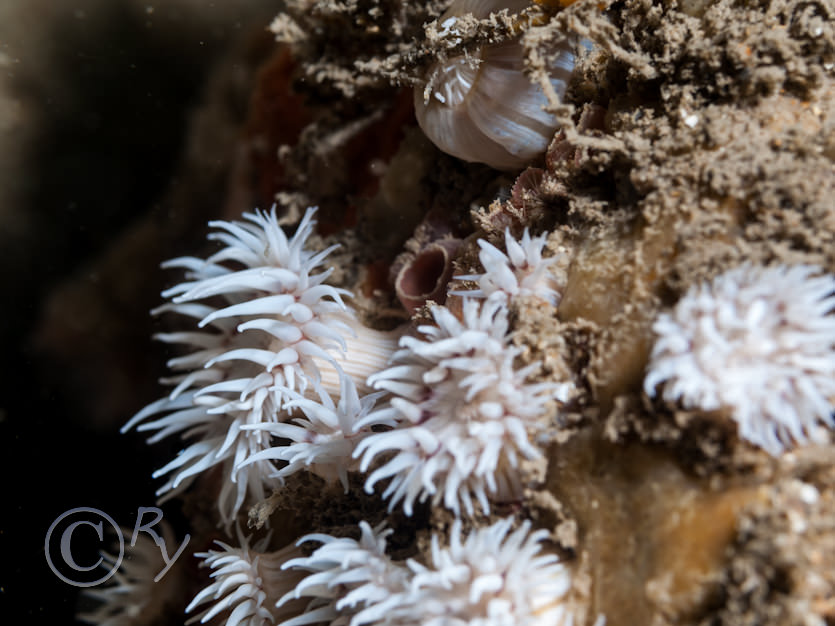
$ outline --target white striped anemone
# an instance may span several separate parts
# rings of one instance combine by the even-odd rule
[[[446,306],[432,307],[435,324],[418,327],[423,338],[404,336],[389,368],[369,378],[373,387],[390,392],[391,400],[358,422],[358,428],[395,423],[394,428],[370,434],[358,444],[355,454],[362,458],[361,471],[371,470],[365,485],[370,493],[378,481],[389,480],[382,496],[389,499],[390,508],[401,502],[407,515],[411,515],[415,503],[429,499],[459,514],[462,507],[471,515],[476,501],[486,514],[490,509],[490,500],[511,501],[522,498],[521,461],[545,458],[534,439],[546,427],[549,403],[559,404],[567,401],[574,386],[569,382],[528,382],[539,364],[517,367],[515,361],[522,350],[511,343],[505,300],[494,298],[483,301],[465,298],[460,321]]]
[[[549,100],[542,86],[525,73],[525,47],[518,36],[496,43],[483,45],[474,53],[442,58],[428,69],[426,85],[415,86],[414,102],[417,119],[426,136],[442,151],[467,161],[480,162],[501,170],[517,170],[544,154],[558,127],[557,118],[546,110]],[[513,16],[532,6],[530,0],[456,0],[438,21],[441,35],[450,39],[452,43],[460,42],[457,22],[467,14],[482,20],[505,9]],[[547,79],[550,89],[561,99],[564,95],[576,61],[577,38],[567,36],[552,46]]]
[[[394,561],[385,553],[386,540],[392,531],[383,527],[373,528],[365,522],[360,522],[361,536],[359,540],[315,534],[304,537],[298,542],[315,541],[321,544],[312,554],[288,561],[283,568],[307,572],[306,577],[279,601],[279,605],[305,597],[313,599],[304,613],[280,625],[291,626],[323,622],[352,626],[464,625],[501,626],[571,626],[574,616],[568,597],[572,586],[572,572],[554,555],[542,549],[547,531],[531,531],[530,521],[526,521],[513,531],[513,518],[504,518],[488,526],[473,529],[464,536],[460,518],[453,522],[448,542],[433,533],[430,553],[425,563],[414,559]]]
[[[660,314],[653,326],[656,338],[644,382],[645,392],[650,396],[660,395],[667,402],[680,404],[687,409],[724,412],[736,422],[740,437],[776,456],[794,445],[826,442],[829,436],[827,429],[835,428],[833,413],[835,392],[835,276],[823,273],[820,268],[806,265],[762,267],[746,264],[724,272],[709,282],[692,286],[671,311]]]
[[[333,246],[317,252],[305,247],[314,227],[314,209],[309,209],[291,238],[284,233],[274,210],[270,213],[258,212],[244,214],[244,221],[216,221],[209,224],[217,230],[208,237],[225,245],[208,259],[185,257],[172,260],[164,266],[186,269],[186,280],[162,294],[171,300],[155,312],[176,314],[187,322],[187,330],[156,335],[160,341],[187,347],[188,352],[167,362],[174,375],[162,381],[174,389],[136,414],[123,428],[153,433],[150,443],[178,434],[186,443],[180,454],[153,475],[168,477],[157,493],[165,499],[183,491],[201,474],[214,467],[222,467],[218,504],[222,524],[229,528],[245,502],[265,500],[271,489],[281,484],[269,459],[258,458],[253,464],[245,461],[272,447],[270,431],[253,427],[290,420],[284,404],[304,394],[340,396],[341,376],[352,376],[363,390],[368,375],[383,368],[396,344],[395,336],[363,327],[343,300],[352,294],[326,282],[332,271],[323,265]]]

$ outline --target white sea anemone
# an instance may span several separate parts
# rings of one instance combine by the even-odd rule
[[[160,548],[148,534],[143,533],[138,535],[132,547],[126,541],[124,557],[118,569],[105,586],[84,589],[83,595],[98,602],[98,606],[92,611],[78,615],[80,621],[101,626],[138,626],[163,619],[168,612],[181,609],[180,596],[183,588],[181,568],[175,562],[159,581],[154,580],[166,567]],[[166,546],[177,546],[172,528],[163,520],[160,525],[162,529],[162,538]],[[108,570],[116,565],[117,557],[107,553],[101,553],[102,568]],[[133,529],[122,528],[123,536],[130,537]]]
[[[259,466],[250,466],[239,471],[235,467],[237,463],[269,447],[271,438],[266,432],[242,430],[243,425],[277,420],[283,390],[271,388],[265,385],[241,392],[234,403],[229,400],[228,388],[247,384],[245,378],[234,379],[250,372],[257,378],[251,367],[241,367],[236,373],[229,362],[192,372],[181,378],[166,379],[166,383],[180,383],[171,394],[146,406],[123,427],[122,432],[135,426],[139,432],[156,431],[147,441],[155,443],[168,436],[177,435],[191,442],[172,460],[154,473],[154,477],[168,476],[167,480],[157,491],[163,501],[184,491],[199,474],[217,465],[221,465],[221,484],[218,496],[218,508],[222,522],[229,528],[248,495],[252,500],[263,500],[272,487],[278,486],[279,482],[270,477],[273,468],[269,462],[261,462]],[[240,341],[240,336],[234,334],[234,329],[221,329],[221,333],[177,333],[166,336],[166,340],[177,339],[184,342],[191,336],[193,346],[201,342],[205,352],[214,353]],[[168,362],[172,368],[204,358],[199,351]]]
[[[357,424],[373,409],[375,401],[384,393],[370,394],[360,397],[354,383],[348,375],[341,374],[341,391],[338,404],[327,394],[320,390],[318,401],[295,394],[283,407],[289,410],[300,409],[306,417],[294,418],[291,423],[268,423],[245,427],[265,431],[271,436],[289,442],[284,445],[277,445],[250,456],[242,466],[266,460],[281,461],[287,463],[280,469],[273,472],[274,477],[281,479],[301,470],[307,470],[323,478],[330,483],[338,479],[347,493],[348,489],[348,473],[359,469],[359,461],[352,456],[360,440],[372,434],[370,428],[356,429]]]
[[[170,394],[143,409],[123,427],[122,431],[135,427],[140,431],[157,431],[148,441],[154,442],[175,433],[191,443],[173,460],[154,474],[170,477],[157,493],[167,498],[187,488],[197,475],[216,465],[222,465],[221,485],[218,505],[222,522],[229,528],[246,500],[261,500],[281,482],[271,476],[274,468],[268,459],[245,465],[244,461],[271,447],[269,431],[246,427],[286,420],[283,403],[297,393],[336,394],[343,362],[336,358],[349,348],[346,338],[356,337],[356,356],[350,360],[350,373],[364,377],[384,365],[396,340],[388,334],[362,328],[341,299],[351,293],[324,283],[331,272],[320,267],[332,248],[317,253],[304,248],[312,232],[314,208],[307,211],[292,238],[285,236],[274,211],[245,214],[246,222],[210,222],[217,231],[209,236],[226,246],[206,260],[189,257],[169,261],[165,266],[185,268],[189,280],[164,292],[172,301],[156,310],[180,315],[200,329],[157,335],[163,342],[184,345],[192,351],[167,363],[176,375],[162,381],[175,387]]]
[[[391,479],[383,495],[390,500],[390,508],[402,500],[406,514],[412,514],[414,501],[430,498],[459,514],[461,504],[471,514],[475,497],[485,512],[489,511],[488,496],[504,501],[520,498],[522,491],[518,470],[521,459],[542,459],[542,453],[530,438],[543,429],[549,400],[566,401],[572,386],[548,382],[530,383],[525,380],[537,369],[538,363],[516,369],[514,362],[520,351],[509,342],[506,304],[499,300],[476,301],[467,299],[463,304],[463,321],[456,318],[446,307],[438,306],[431,309],[437,326],[422,326],[418,329],[426,340],[405,336],[393,358],[392,367],[368,379],[374,387],[394,394],[389,405],[376,410],[359,423],[360,427],[396,422],[395,429],[371,434],[360,442],[355,453],[362,456],[361,471],[366,471],[380,456],[388,458],[368,476],[365,488],[370,494],[378,480]]]
[[[343,625],[358,626],[373,624],[391,623],[392,611],[408,605],[409,568],[393,561],[385,553],[386,539],[393,531],[382,526],[374,528],[364,521],[360,523],[361,539],[335,538],[326,534],[311,534],[300,539],[297,544],[312,541],[321,542],[321,546],[308,557],[300,557],[286,563],[284,568],[293,568],[307,573],[305,579],[279,601],[279,607],[292,600],[305,597],[314,598],[304,614],[281,624],[281,626],[300,626],[304,624],[324,622]]]
[[[316,253],[304,247],[313,230],[315,209],[308,209],[293,237],[288,239],[279,225],[274,208],[270,214],[259,212],[245,214],[246,222],[214,221],[209,225],[219,230],[208,237],[225,243],[226,247],[205,260],[188,257],[171,260],[165,266],[187,269],[191,279],[164,292],[163,296],[173,298],[172,311],[188,313],[191,306],[183,304],[220,296],[226,305],[208,310],[198,324],[201,329],[217,320],[232,320],[237,333],[251,340],[234,346],[202,363],[204,368],[228,361],[241,361],[251,364],[263,375],[247,380],[252,387],[279,387],[304,392],[308,385],[318,386],[320,377],[314,358],[332,360],[332,352],[346,349],[344,336],[352,333],[347,321],[351,318],[341,297],[352,295],[348,291],[324,284],[333,269],[321,271],[321,264],[335,246]],[[243,394],[250,391],[250,387],[236,388],[232,391]]]
[[[541,554],[541,542],[548,533],[541,531],[531,532],[527,521],[511,533],[512,519],[503,519],[488,527],[474,529],[462,541],[460,520],[454,520],[448,547],[442,547],[438,535],[432,537],[431,563],[422,564],[414,560],[396,562],[385,554],[386,536],[392,531],[372,528],[361,522],[362,536],[359,541],[322,535],[310,535],[301,541],[315,540],[324,544],[311,555],[288,562],[285,566],[311,572],[282,602],[309,596],[321,605],[281,625],[298,626],[310,623],[326,622],[349,626],[404,626],[416,624],[435,626],[570,626],[573,617],[565,599],[571,587],[571,574],[554,554]]]
[[[571,587],[571,575],[555,554],[541,554],[541,542],[548,535],[546,530],[531,532],[528,520],[511,533],[512,518],[506,518],[487,527],[473,529],[462,542],[460,519],[453,521],[448,547],[441,547],[436,534],[432,539],[431,563],[428,567],[410,560],[409,565],[413,572],[412,587],[413,622],[428,626],[570,626],[573,622],[572,613],[564,600]]]
[[[304,610],[305,603],[285,603],[281,609],[276,608],[276,602],[300,582],[305,573],[281,568],[285,563],[301,555],[300,549],[293,544],[276,552],[264,553],[269,537],[250,547],[248,537],[244,537],[238,527],[239,548],[220,541],[215,542],[221,550],[212,550],[194,555],[204,560],[201,565],[212,569],[212,582],[198,593],[188,606],[185,612],[190,613],[200,606],[209,604],[204,610],[186,623],[205,623],[218,615],[225,615],[225,626],[263,626],[294,617]]]
[[[464,54],[442,55],[427,70],[425,83],[416,85],[414,91],[414,110],[419,125],[429,139],[444,152],[467,161],[484,163],[498,169],[519,170],[545,152],[559,126],[556,116],[548,110],[554,98],[563,98],[575,64],[576,40],[567,33],[546,43],[538,56],[543,76],[534,82],[524,69],[532,62],[520,38],[485,44]],[[503,10],[515,15],[532,6],[528,0],[454,0],[435,24],[437,37],[448,37],[447,44],[457,45],[463,40],[457,26],[459,18],[469,15],[482,21]]]
[[[776,456],[789,446],[822,439],[819,425],[835,426],[832,413],[835,390],[835,314],[835,278],[812,266],[755,267],[747,264],[725,272],[709,283],[693,286],[679,301],[672,312],[661,314],[652,327],[657,336],[644,382],[645,393],[654,397],[660,384],[665,401],[704,411],[727,410],[738,425],[740,436]]]
[[[492,297],[496,294],[509,298],[521,296],[534,296],[554,306],[558,305],[566,282],[565,267],[566,259],[564,254],[543,258],[542,253],[547,240],[547,234],[532,238],[526,228],[520,241],[515,239],[507,228],[505,234],[506,254],[482,238],[477,241],[480,247],[479,259],[484,269],[484,273],[455,276],[459,280],[469,280],[478,282],[478,289],[468,291],[462,290],[451,292],[456,295],[484,298]]]

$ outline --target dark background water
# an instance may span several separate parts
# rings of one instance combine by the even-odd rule
[[[0,621],[9,624],[72,624],[79,602],[78,589],[58,579],[47,566],[43,545],[49,525],[63,512],[79,506],[104,510],[121,525],[133,527],[138,507],[154,505],[156,486],[150,472],[159,466],[159,451],[147,447],[140,435],[120,435],[117,428],[147,401],[148,380],[137,380],[135,389],[96,389],[86,374],[135,363],[137,372],[152,370],[162,354],[147,337],[147,349],[112,344],[125,334],[88,331],[86,346],[43,331],[50,318],[66,316],[64,328],[73,329],[73,317],[84,310],[83,295],[70,309],[56,311],[56,294],[68,281],[87,280],[94,284],[97,261],[149,211],[158,211],[181,159],[190,112],[197,106],[216,62],[245,28],[265,28],[276,5],[265,12],[262,2],[227,2],[222,11],[209,2],[171,0],[155,7],[126,0],[88,0],[70,3],[35,0],[0,0],[0,68],[7,108],[0,108],[7,152],[0,165],[0,271],[3,299],[0,329],[0,453],[4,496],[0,527]],[[77,531],[79,564],[96,557],[96,535],[88,528]],[[159,292],[158,275],[151,266],[146,273],[134,271],[130,280],[149,280],[148,290]],[[105,407],[95,401],[98,392],[118,398]],[[167,517],[177,520],[177,504],[165,507]],[[57,347],[64,358],[53,358]],[[113,353],[122,358],[108,362]]]

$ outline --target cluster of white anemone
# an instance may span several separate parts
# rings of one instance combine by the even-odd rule
[[[347,491],[349,472],[369,472],[365,487],[370,493],[379,480],[390,480],[383,495],[411,515],[415,502],[430,498],[459,514],[461,507],[472,513],[474,500],[488,513],[490,499],[511,500],[520,498],[519,462],[543,458],[533,439],[545,426],[549,403],[566,401],[569,384],[526,382],[538,366],[515,367],[520,350],[510,343],[506,306],[508,298],[528,294],[556,304],[558,284],[549,270],[557,258],[542,259],[545,236],[531,238],[526,230],[520,243],[506,233],[507,255],[481,241],[485,274],[467,276],[481,285],[465,299],[461,321],[442,305],[431,309],[436,325],[417,329],[424,338],[403,337],[396,351],[397,332],[384,333],[361,326],[343,300],[352,294],[326,283],[331,271],[321,267],[333,247],[315,253],[305,247],[314,225],[310,208],[292,237],[287,238],[274,213],[247,213],[243,222],[212,222],[223,248],[207,259],[179,258],[165,265],[187,270],[187,281],[163,292],[171,301],[156,311],[177,314],[197,324],[192,330],[157,335],[164,342],[188,346],[192,351],[167,363],[176,375],[165,380],[174,390],[141,411],[122,430],[154,431],[150,443],[175,434],[189,442],[179,455],[154,474],[169,477],[158,493],[165,498],[182,492],[201,473],[220,464],[222,472],[218,504],[222,522],[229,529],[245,502],[261,501],[295,471],[310,471],[329,481],[339,480]]]
[[[310,209],[291,238],[284,235],[274,212],[246,214],[244,222],[212,222],[225,248],[207,259],[181,258],[167,265],[187,269],[188,281],[164,293],[173,300],[159,309],[197,322],[197,329],[159,335],[161,341],[188,346],[192,352],[170,360],[172,392],[137,414],[125,427],[154,432],[151,442],[176,434],[189,442],[181,454],[155,474],[169,476],[159,493],[169,496],[185,489],[199,473],[220,464],[223,470],[218,509],[228,529],[246,500],[258,501],[293,472],[310,471],[349,490],[349,472],[366,472],[365,489],[372,493],[378,481],[388,481],[382,496],[411,515],[417,502],[441,504],[456,514],[446,547],[433,535],[429,562],[393,561],[385,552],[388,529],[360,523],[360,540],[312,534],[300,540],[322,543],[309,557],[297,545],[267,554],[239,534],[239,547],[219,542],[220,549],[198,554],[212,571],[212,582],[195,597],[187,611],[203,609],[192,621],[226,617],[226,624],[248,626],[281,623],[288,626],[325,622],[338,626],[421,624],[571,624],[565,598],[571,583],[569,573],[554,555],[540,553],[543,531],[531,533],[527,522],[512,532],[509,518],[461,537],[460,512],[472,514],[476,503],[488,514],[491,502],[515,500],[522,495],[521,461],[544,458],[536,439],[573,390],[569,382],[529,382],[539,365],[517,366],[520,349],[512,345],[507,306],[514,297],[533,297],[556,307],[564,282],[561,256],[543,257],[546,236],[505,237],[506,253],[480,240],[483,273],[457,277],[478,283],[476,290],[452,292],[463,297],[460,317],[441,305],[430,309],[435,324],[418,327],[416,336],[382,333],[361,326],[343,300],[351,293],[325,283],[330,273],[321,266],[332,248],[313,253],[305,247],[314,226]],[[657,337],[644,383],[645,392],[691,409],[727,412],[738,423],[741,436],[775,455],[793,443],[824,440],[823,426],[834,426],[832,411],[835,392],[835,279],[809,266],[760,268],[744,265],[692,289],[653,325]],[[132,608],[114,601],[119,590],[102,595],[105,604],[92,621],[125,617]],[[139,589],[142,583],[124,578],[126,588]]]
[[[435,324],[417,328],[422,337],[402,337],[391,367],[368,378],[369,385],[390,393],[388,402],[358,423],[363,428],[394,425],[391,429],[373,431],[359,443],[354,454],[362,457],[361,472],[373,468],[364,485],[370,493],[378,481],[389,480],[382,497],[389,499],[390,509],[402,501],[405,513],[411,515],[415,503],[431,499],[432,505],[442,504],[458,516],[462,507],[472,515],[475,501],[488,514],[491,500],[512,501],[522,497],[520,462],[541,460],[544,454],[534,441],[548,425],[549,404],[555,408],[569,399],[573,386],[570,382],[527,382],[540,366],[536,362],[520,369],[515,363],[522,350],[511,343],[507,303],[515,297],[530,296],[557,306],[564,283],[560,269],[564,256],[542,257],[547,235],[532,238],[526,228],[520,241],[515,240],[508,229],[505,234],[506,254],[485,240],[478,240],[483,273],[456,277],[477,282],[478,289],[451,292],[464,298],[459,319],[445,306],[434,306],[431,311]]]
[[[526,231],[520,243],[506,233],[507,255],[481,241],[484,274],[466,276],[480,287],[465,294],[460,319],[442,305],[431,308],[435,325],[420,326],[415,336],[374,331],[361,325],[344,301],[351,293],[326,283],[331,272],[322,266],[332,247],[315,253],[305,247],[315,225],[311,208],[291,238],[285,235],[274,212],[245,214],[245,222],[211,222],[224,248],[207,259],[179,258],[165,265],[187,270],[187,281],[163,293],[170,301],[155,312],[179,314],[196,326],[190,330],[157,335],[164,342],[186,346],[190,351],[169,361],[171,393],[140,411],[124,428],[153,432],[151,443],[175,434],[187,442],[182,452],[154,475],[169,477],[159,492],[165,499],[185,490],[202,471],[222,467],[218,505],[222,522],[228,531],[245,503],[261,500],[295,471],[309,471],[348,490],[350,472],[368,473],[364,487],[370,494],[379,480],[389,481],[382,496],[412,514],[415,503],[431,499],[456,513],[473,513],[475,502],[487,514],[491,502],[522,498],[521,461],[544,459],[536,440],[572,388],[568,383],[529,382],[539,365],[516,366],[521,349],[512,344],[507,309],[509,299],[529,294],[556,305],[561,283],[552,271],[557,259],[541,257],[546,237],[531,238]],[[529,533],[528,524],[508,535],[511,521],[473,531],[463,543],[457,521],[446,549],[434,537],[431,565],[392,562],[385,554],[386,531],[361,524],[361,541],[315,536],[324,545],[307,558],[295,546],[267,555],[239,535],[240,548],[219,542],[220,549],[199,554],[214,580],[194,598],[188,610],[204,609],[191,621],[225,616],[228,624],[259,625],[290,618],[288,626],[326,620],[334,624],[412,623],[419,607],[426,623],[466,623],[475,614],[479,624],[532,623],[533,617],[563,611],[557,600],[567,591],[568,576],[553,556],[538,555],[542,533]],[[296,602],[308,597],[302,615]]]
[[[570,573],[555,555],[541,551],[546,531],[531,532],[527,521],[511,532],[512,519],[503,519],[489,526],[472,530],[466,537],[462,537],[460,520],[454,521],[447,546],[443,547],[437,535],[433,535],[429,563],[413,560],[395,561],[386,554],[386,538],[393,531],[360,522],[360,540],[317,534],[305,536],[297,544],[312,541],[322,544],[310,556],[301,556],[299,547],[290,546],[278,552],[264,554],[249,548],[245,540],[242,549],[218,543],[223,550],[200,554],[211,569],[214,582],[197,596],[188,609],[211,603],[198,618],[203,622],[224,611],[231,612],[226,624],[257,626],[277,623],[284,626],[324,623],[346,626],[466,625],[481,626],[539,625],[570,626],[573,620],[566,597],[571,587]]]
[[[518,369],[515,362],[522,349],[512,345],[509,331],[507,302],[514,297],[531,296],[557,306],[564,283],[559,266],[565,261],[562,255],[543,258],[547,234],[532,238],[526,228],[520,241],[515,240],[508,229],[505,234],[506,254],[485,240],[478,240],[483,273],[458,276],[459,280],[476,281],[478,289],[450,292],[464,297],[460,319],[442,305],[430,309],[435,323],[417,328],[423,338],[402,337],[400,350],[393,355],[391,367],[369,378],[369,384],[392,394],[387,404],[360,422],[363,427],[394,424],[394,428],[370,434],[358,446],[355,454],[362,455],[361,471],[368,471],[381,457],[386,461],[372,470],[365,484],[369,493],[379,480],[390,480],[382,496],[389,499],[390,509],[402,501],[405,513],[411,514],[415,503],[431,499],[432,505],[442,504],[459,516],[461,506],[472,515],[474,498],[486,514],[490,509],[489,500],[510,501],[521,498],[520,462],[543,459],[542,452],[534,440],[546,428],[549,405],[567,402],[574,385],[568,382],[528,383],[528,379],[538,368],[537,362]]]
[[[804,265],[769,267],[742,265],[718,276],[711,282],[693,286],[678,302],[672,312],[661,314],[652,328],[657,336],[644,382],[645,393],[653,397],[661,387],[661,396],[666,401],[701,411],[726,411],[737,424],[740,436],[776,456],[794,444],[826,441],[825,426],[835,427],[832,415],[835,390],[835,276],[822,274],[819,268]]]

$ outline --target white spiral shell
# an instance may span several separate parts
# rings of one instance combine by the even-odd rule
[[[544,91],[524,73],[524,49],[518,38],[496,44],[486,45],[469,58],[461,55],[436,63],[429,71],[429,76],[434,78],[428,91],[420,85],[415,88],[414,101],[417,120],[427,137],[442,151],[467,161],[480,162],[502,170],[519,169],[543,153],[552,139],[558,125],[555,117],[543,110],[548,101]],[[441,28],[454,33],[456,17],[470,13],[479,20],[505,8],[514,14],[532,5],[528,0],[456,0],[439,21]],[[574,46],[567,40],[555,50],[549,75],[551,84],[558,95],[563,96],[575,63]]]

